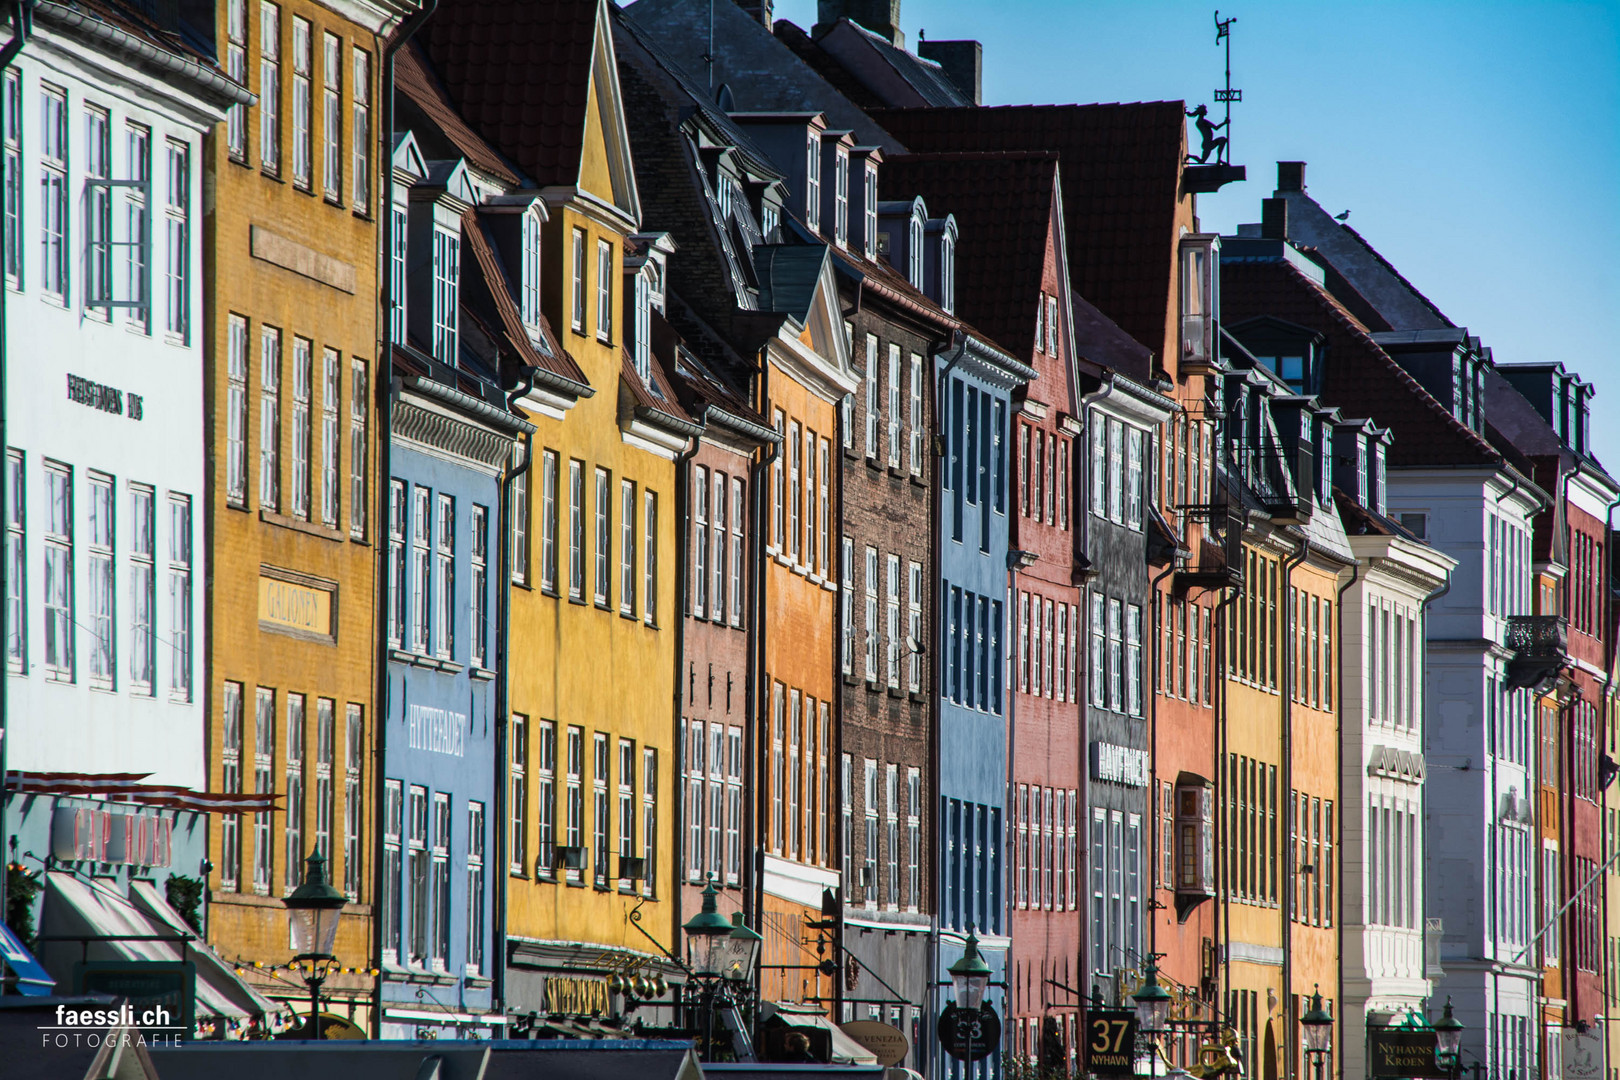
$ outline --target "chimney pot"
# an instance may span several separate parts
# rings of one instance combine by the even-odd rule
[[[1288,203],[1285,198],[1278,197],[1263,199],[1262,207],[1261,237],[1267,239],[1286,240],[1288,236]]]
[[[758,21],[769,31],[773,29],[773,12],[774,0],[736,0],[745,12]]]
[[[1306,163],[1302,161],[1279,161],[1278,169],[1277,191],[1281,193],[1288,192],[1301,193],[1305,192],[1305,177]]]
[[[819,38],[833,27],[840,18],[846,18],[889,42],[897,48],[904,48],[904,35],[900,28],[900,0],[817,0],[817,22],[812,28],[811,38]]]

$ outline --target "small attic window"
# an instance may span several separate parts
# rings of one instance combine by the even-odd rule
[[[914,212],[910,221],[908,240],[908,279],[913,287],[920,290],[924,288],[924,250],[923,245],[924,223],[920,215]]]
[[[1257,360],[1276,375],[1297,393],[1304,393],[1306,363],[1304,356],[1256,356]]]
[[[820,138],[816,131],[811,130],[808,134],[806,168],[806,222],[810,229],[816,232],[820,232],[821,167]]]
[[[867,257],[874,258],[878,255],[878,226],[877,197],[878,187],[876,166],[868,162],[865,170],[864,185],[864,252]]]
[[[776,204],[769,202],[763,202],[761,210],[761,229],[763,238],[768,242],[776,242],[778,238],[778,232],[780,224],[780,210]]]
[[[1380,514],[1386,514],[1386,464],[1384,443],[1380,440],[1373,443],[1372,449],[1373,473],[1373,489],[1370,507]]]
[[[433,232],[433,255],[432,332],[433,354],[439,360],[454,365],[457,359],[459,335],[459,258],[460,236],[436,227]]]
[[[955,309],[954,296],[954,237],[947,231],[940,236],[940,305],[945,312],[953,314]]]
[[[834,221],[835,241],[839,247],[848,248],[849,200],[849,157],[844,147],[838,147],[835,156],[835,184],[834,199],[835,217]]]
[[[1043,292],[1037,304],[1037,309],[1035,333],[1035,347],[1037,351],[1045,351],[1045,317],[1046,307],[1045,296]]]
[[[1058,353],[1059,332],[1058,303],[1056,297],[1050,295],[1046,297],[1047,309],[1046,327],[1047,331],[1047,352],[1055,357]]]
[[[632,357],[636,372],[645,384],[651,386],[650,353],[650,320],[652,306],[651,291],[651,279],[656,272],[654,264],[650,262],[634,276],[634,311]]]
[[[541,225],[533,210],[523,213],[521,232],[522,251],[521,256],[520,309],[521,318],[532,334],[537,335],[541,316],[540,291],[541,259]]]

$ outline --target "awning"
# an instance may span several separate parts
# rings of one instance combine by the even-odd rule
[[[9,927],[0,922],[0,957],[4,963],[4,971],[0,978],[5,986],[14,986],[19,994],[32,996],[49,996],[52,992],[55,982],[35,957],[27,950]]]
[[[878,1065],[878,1059],[869,1050],[857,1043],[832,1022],[818,1006],[780,1003],[771,1003],[779,1020],[791,1027],[815,1029],[827,1033],[831,1040],[830,1064],[859,1065]]]
[[[200,792],[180,786],[142,783],[148,773],[108,773],[104,774],[12,771],[5,774],[5,791],[22,794],[85,797],[100,796],[108,799],[131,800],[146,806],[199,811],[240,814],[280,810],[275,801],[280,795],[272,793],[240,793]]]
[[[41,937],[70,939],[41,941],[39,952],[41,963],[63,986],[71,986],[74,963],[84,960],[179,962],[186,959],[196,965],[195,1015],[239,1018],[277,1012],[282,1008],[249,987],[201,939],[175,940],[193,933],[150,882],[133,882],[131,898],[63,871],[47,872]]]

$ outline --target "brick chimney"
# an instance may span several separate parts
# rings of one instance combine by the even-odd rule
[[[761,23],[768,32],[773,29],[773,0],[735,0],[738,4],[748,15]]]
[[[904,48],[904,35],[900,28],[900,0],[817,0],[817,21],[812,30],[812,37],[817,38],[830,29],[841,18],[846,18],[874,34],[887,40],[897,48]]]
[[[1288,235],[1288,203],[1286,198],[1277,197],[1262,199],[1262,208],[1261,237],[1267,239],[1286,240]]]
[[[941,41],[920,39],[917,46],[918,56],[937,62],[956,89],[974,105],[982,104],[982,75],[983,53],[982,44],[976,40],[949,40]]]
[[[1277,193],[1303,193],[1305,189],[1305,177],[1306,163],[1302,161],[1283,161],[1278,163]]]

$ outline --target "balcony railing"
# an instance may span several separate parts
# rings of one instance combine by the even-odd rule
[[[1539,686],[1556,675],[1568,659],[1567,619],[1560,615],[1514,615],[1507,618],[1506,646],[1515,653],[1508,667],[1509,688],[1515,689]]]

